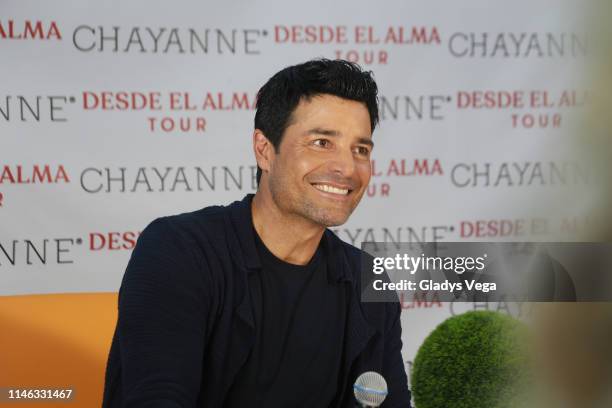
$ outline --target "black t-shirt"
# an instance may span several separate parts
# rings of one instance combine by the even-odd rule
[[[253,305],[256,330],[256,339],[248,359],[238,374],[224,405],[228,407],[262,406],[273,407],[325,407],[330,405],[337,393],[344,340],[345,319],[347,310],[345,290],[342,284],[328,282],[325,248],[321,244],[307,265],[290,264],[278,258],[267,249],[255,231],[254,232],[262,267],[261,272],[250,275],[249,288]]]

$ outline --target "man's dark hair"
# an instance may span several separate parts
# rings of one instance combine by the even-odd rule
[[[315,95],[328,94],[364,103],[368,110],[370,118],[372,133],[379,120],[378,109],[377,86],[370,71],[364,71],[356,64],[343,60],[316,59],[285,68],[274,75],[262,86],[257,95],[255,121],[255,128],[261,130],[277,151],[280,145],[284,132],[288,125],[292,114],[302,98],[308,100]],[[257,175],[257,183],[259,184],[262,171],[258,166]]]

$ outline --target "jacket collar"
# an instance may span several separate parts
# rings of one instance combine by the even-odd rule
[[[242,261],[249,274],[261,269],[261,261],[256,247],[252,217],[252,212],[251,205],[254,194],[247,194],[241,201],[235,201],[229,205],[230,214],[243,254]],[[328,278],[330,282],[349,282],[354,283],[353,273],[346,267],[349,263],[341,240],[330,230],[326,228],[322,237],[323,243],[323,248],[326,253],[328,262]]]
[[[235,201],[228,206],[234,229],[236,231],[238,239],[243,255],[242,259],[243,265],[250,273],[257,269],[261,269],[261,263],[255,242],[254,232],[252,218],[251,205],[254,194],[247,194],[241,201]]]

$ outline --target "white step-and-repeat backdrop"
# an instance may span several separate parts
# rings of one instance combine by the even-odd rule
[[[589,199],[576,193],[589,183],[590,169],[572,158],[572,141],[579,132],[576,117],[588,97],[577,73],[589,49],[577,2],[535,1],[492,2],[483,0],[466,2],[438,1],[372,1],[106,2],[38,2],[2,1],[0,8],[0,295],[87,292],[116,292],[139,233],[153,218],[234,201],[255,190],[255,165],[251,145],[256,91],[268,78],[283,67],[317,57],[345,58],[373,71],[380,88],[381,125],[376,132],[372,182],[363,201],[348,223],[334,229],[341,238],[358,246],[363,241],[545,240],[566,238],[587,227],[589,220],[582,215]],[[424,337],[445,317],[468,310],[488,308],[520,316],[524,311],[518,303],[442,304],[433,297],[403,304],[404,354],[408,366]]]

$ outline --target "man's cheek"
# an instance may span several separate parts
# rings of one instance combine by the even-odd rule
[[[358,170],[359,178],[362,184],[361,188],[365,188],[369,182],[372,174],[372,170],[370,162],[368,161],[366,165],[366,163],[362,164],[359,165]]]

